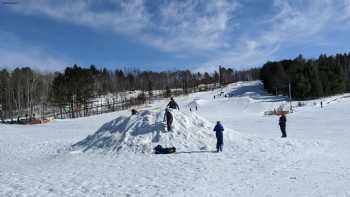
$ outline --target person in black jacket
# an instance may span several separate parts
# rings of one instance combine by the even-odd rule
[[[281,132],[282,132],[282,136],[280,137],[285,138],[287,137],[286,130],[286,120],[287,122],[285,114],[282,114],[279,119],[279,124]]]
[[[178,109],[179,111],[179,106],[178,105],[174,100],[172,96],[171,99],[167,106],[168,107],[174,109]]]
[[[172,130],[173,116],[169,109],[167,108],[166,108],[164,116],[164,120],[162,121],[166,121],[167,125],[167,131],[171,131]]]

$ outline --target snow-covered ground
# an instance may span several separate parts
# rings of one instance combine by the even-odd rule
[[[132,118],[129,111],[118,112],[71,120],[59,120],[43,125],[0,125],[0,196],[221,196],[350,196],[350,130],[348,126],[350,119],[350,98],[346,94],[323,99],[324,108],[319,107],[320,100],[308,101],[306,106],[294,108],[295,112],[287,116],[287,139],[281,139],[277,116],[264,116],[264,112],[287,104],[285,98],[269,96],[264,93],[259,82],[239,82],[220,90],[202,92],[176,98],[180,106],[181,112],[173,112],[175,116],[173,133],[166,132],[161,122],[163,111],[167,101],[163,100],[139,109],[140,113]],[[225,138],[224,153],[212,153],[215,146],[215,136],[211,130],[217,120],[221,120],[225,128]],[[158,155],[149,153],[151,147],[158,143],[177,146],[178,154]],[[123,148],[107,147],[108,142]],[[198,106],[198,112],[194,108],[190,113],[189,106]],[[88,142],[72,148],[76,142]],[[134,148],[140,144],[143,149]],[[222,96],[217,95],[223,90]]]

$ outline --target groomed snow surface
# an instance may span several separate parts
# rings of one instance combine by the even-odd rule
[[[350,119],[350,98],[346,94],[323,99],[324,108],[320,108],[320,100],[307,101],[305,106],[294,108],[294,113],[287,116],[287,139],[281,139],[278,124],[278,116],[264,116],[264,112],[276,108],[281,105],[288,107],[285,97],[268,96],[262,89],[260,82],[238,82],[221,90],[197,93],[186,96],[175,98],[180,105],[180,111],[173,110],[174,120],[172,132],[167,131],[163,121],[164,109],[168,101],[163,100],[138,109],[139,114],[131,116],[129,111],[125,111],[71,120],[59,120],[43,125],[0,125],[0,196],[222,196],[350,196],[350,130],[348,126]],[[217,120],[222,121],[224,128],[224,152],[215,154],[215,136],[212,130]],[[161,155],[152,154],[153,147],[159,144],[166,146],[176,146],[177,154]]]

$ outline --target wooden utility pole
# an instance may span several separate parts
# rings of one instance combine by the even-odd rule
[[[222,75],[221,70],[221,66],[219,66],[219,83],[221,87]]]
[[[289,98],[290,108],[290,112],[292,112],[293,111],[292,106],[292,101],[291,88],[291,84],[289,81]]]
[[[3,123],[4,121],[4,116],[2,108],[2,104],[0,104],[0,118]]]

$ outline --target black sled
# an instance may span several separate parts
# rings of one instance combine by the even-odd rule
[[[160,145],[157,145],[154,149],[155,152],[153,153],[158,154],[169,154],[174,153],[176,152],[176,148],[174,147],[165,148]]]

